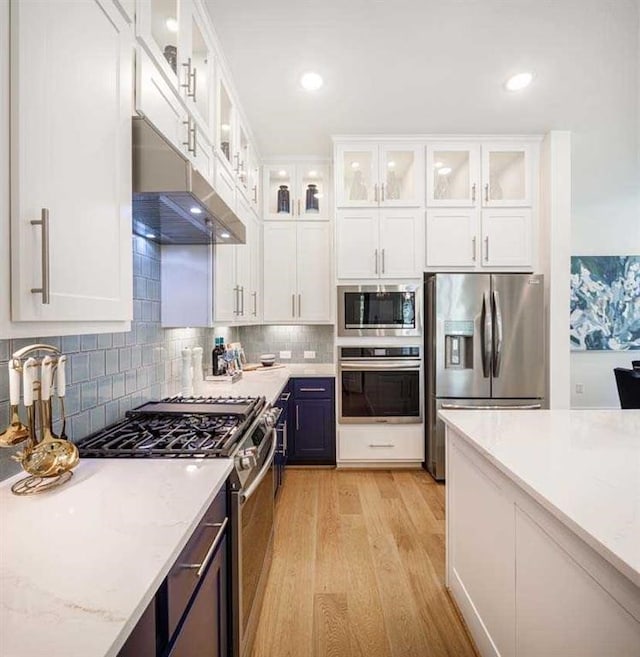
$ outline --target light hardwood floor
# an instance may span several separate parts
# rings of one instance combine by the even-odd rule
[[[277,505],[275,551],[252,657],[475,657],[476,653],[444,586],[444,488],[423,471],[362,471],[289,469]]]

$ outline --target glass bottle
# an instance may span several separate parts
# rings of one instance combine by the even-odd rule
[[[305,207],[307,213],[319,213],[319,203],[317,185],[315,184],[308,184],[306,192]]]
[[[277,197],[277,212],[281,213],[290,214],[290,195],[289,190],[287,185],[280,185],[278,190]]]

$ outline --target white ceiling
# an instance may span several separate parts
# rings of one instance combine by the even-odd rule
[[[241,0],[205,0],[229,63],[240,98],[264,156],[331,154],[331,134],[362,133],[528,133],[557,128],[593,135],[607,126],[613,131],[606,139],[633,140],[637,129],[638,8],[635,0],[323,0]],[[534,70],[536,77],[531,87],[520,94],[507,93],[501,85],[510,74],[522,70]],[[318,71],[327,83],[321,91],[311,95],[299,88],[298,80],[304,70]]]

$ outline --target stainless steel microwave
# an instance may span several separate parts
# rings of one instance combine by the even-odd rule
[[[380,285],[378,286],[338,286],[338,336],[348,337],[385,336],[421,336],[421,313],[422,289],[420,285]]]

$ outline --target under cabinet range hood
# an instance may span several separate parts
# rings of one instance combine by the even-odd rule
[[[133,117],[132,122],[133,152],[133,232],[162,244],[188,245],[193,244],[243,244],[246,240],[246,232],[244,224],[204,177],[193,166],[187,157],[177,149],[144,117]]]

